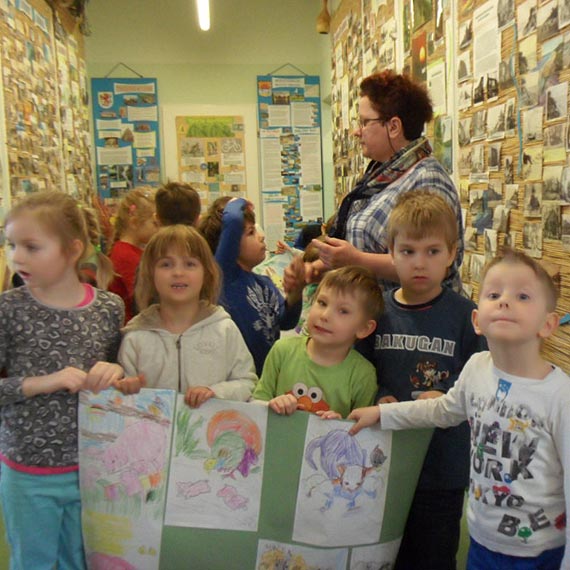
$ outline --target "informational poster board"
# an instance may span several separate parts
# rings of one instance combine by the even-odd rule
[[[259,143],[261,171],[261,184],[264,228],[269,249],[274,251],[277,240],[283,240],[292,245],[301,227],[310,222],[319,222],[323,220],[320,83],[318,76],[287,76],[265,75],[257,77]]]
[[[93,114],[97,187],[100,196],[105,199],[119,199],[123,193],[137,186],[158,186],[161,180],[160,171],[160,148],[157,80],[152,78],[92,78]]]
[[[244,119],[240,116],[200,116],[177,116],[175,120],[177,137],[178,179],[189,184],[199,192],[203,206],[206,207],[220,196],[229,195],[233,197],[243,197],[247,193]]]
[[[371,427],[352,437],[348,433],[351,421],[326,421],[303,411],[283,418],[262,405],[213,399],[196,409],[187,407],[179,394],[174,416],[172,401],[165,391],[142,390],[139,395],[126,397],[111,389],[96,396],[82,394],[80,410],[80,458],[84,525],[83,530],[93,568],[108,568],[110,563],[132,564],[142,570],[195,568],[258,569],[299,566],[351,570],[375,563],[392,567],[432,430],[390,432]],[[161,534],[160,513],[166,498],[166,507]],[[275,565],[276,560],[290,564]]]

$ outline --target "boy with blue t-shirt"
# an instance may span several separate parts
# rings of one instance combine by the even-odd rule
[[[454,260],[458,241],[458,228],[454,212],[443,198],[429,191],[419,190],[404,194],[395,207],[389,219],[387,231],[390,252],[400,281],[400,288],[384,293],[385,313],[379,317],[377,331],[367,345],[359,348],[376,364],[379,388],[379,403],[390,403],[415,399],[437,398],[446,393],[454,384],[467,360],[475,353],[486,348],[485,341],[476,334],[471,323],[471,314],[476,305],[449,288],[442,285]],[[464,498],[469,479],[469,426],[464,422],[457,427],[435,430],[426,455],[408,517],[395,568],[399,570],[455,570]]]
[[[240,330],[254,360],[257,374],[261,375],[265,359],[269,351],[280,335],[280,331],[295,328],[300,316],[302,305],[302,293],[304,285],[304,267],[300,257],[288,269],[293,285],[284,298],[270,278],[253,272],[253,268],[265,259],[266,249],[264,238],[257,230],[251,203],[242,198],[230,200],[224,210],[221,221],[219,242],[214,256],[223,271],[222,292],[219,302],[228,312]]]

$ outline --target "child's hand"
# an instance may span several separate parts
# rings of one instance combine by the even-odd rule
[[[326,420],[338,420],[342,419],[342,415],[339,413],[332,410],[327,410],[329,411],[317,411],[316,414],[317,415]]]
[[[421,393],[417,398],[417,400],[429,399],[433,399],[438,398],[444,395],[444,393],[440,391],[436,390],[432,390],[430,391],[426,391]]]
[[[393,396],[389,395],[380,398],[377,403],[380,404],[396,403],[399,401]]]
[[[305,283],[318,283],[321,279],[326,270],[323,262],[320,259],[313,262],[305,262]]]
[[[62,370],[53,374],[44,377],[45,381],[44,390],[36,393],[52,393],[59,390],[66,390],[72,393],[76,393],[85,388],[87,375],[84,371],[74,367],[67,367]]]
[[[291,250],[290,246],[289,246],[284,242],[280,240],[278,240],[276,244],[276,249],[275,253],[278,254],[282,254],[286,252]]]
[[[296,411],[298,406],[298,402],[296,398],[291,394],[283,394],[285,395],[278,396],[269,401],[269,407],[276,413],[280,415],[292,415]]]
[[[378,406],[369,406],[371,407],[358,408],[352,411],[346,419],[356,421],[356,424],[350,428],[349,433],[351,435],[355,435],[363,428],[373,426],[380,421],[380,410]]]
[[[283,278],[283,288],[288,297],[288,301],[292,304],[301,299],[303,289],[305,285],[305,265],[301,255],[295,256],[287,268],[285,268]]]
[[[124,371],[120,365],[101,361],[99,361],[91,368],[87,374],[85,389],[90,390],[95,393],[97,393],[107,388],[115,382],[123,377]]]
[[[132,377],[127,377],[117,380],[113,382],[113,387],[121,392],[125,395],[137,394],[146,384],[144,374],[140,374]]]
[[[216,395],[214,393],[210,388],[203,386],[196,386],[188,389],[185,395],[184,402],[189,406],[193,408],[197,408],[205,402]]]

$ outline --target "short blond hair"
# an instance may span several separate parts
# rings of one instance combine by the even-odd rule
[[[505,246],[495,257],[486,264],[482,271],[480,281],[480,291],[482,290],[486,276],[491,268],[503,263],[512,265],[519,264],[529,267],[533,272],[542,286],[547,306],[548,312],[554,312],[556,309],[559,293],[555,284],[551,277],[541,264],[523,252]]]
[[[420,189],[404,193],[394,207],[388,221],[387,228],[388,247],[392,250],[397,236],[404,233],[412,239],[421,239],[433,235],[442,235],[450,251],[457,247],[458,237],[458,228],[456,216],[450,204],[440,195],[426,189]]]
[[[314,297],[315,300],[323,289],[329,289],[344,294],[350,294],[356,297],[360,302],[367,318],[375,319],[384,311],[384,304],[382,291],[378,284],[376,277],[372,271],[361,266],[351,265],[327,272],[318,287]]]
[[[198,259],[204,267],[204,279],[199,299],[207,301],[211,305],[217,304],[221,283],[221,272],[206,241],[194,227],[178,224],[161,228],[150,240],[144,249],[139,268],[139,274],[135,291],[135,296],[138,306],[141,310],[147,308],[158,296],[154,281],[154,273],[157,261],[166,256],[168,252],[173,250]]]

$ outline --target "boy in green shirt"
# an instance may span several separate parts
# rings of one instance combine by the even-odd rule
[[[317,289],[307,320],[308,336],[290,337],[277,341],[268,354],[261,378],[253,393],[253,399],[267,401],[271,409],[279,414],[290,415],[298,409],[315,413],[329,419],[345,418],[353,408],[373,403],[377,389],[375,367],[352,348],[356,340],[365,338],[375,330],[377,317],[383,309],[382,293],[372,272],[362,267],[349,266],[327,273]]]

